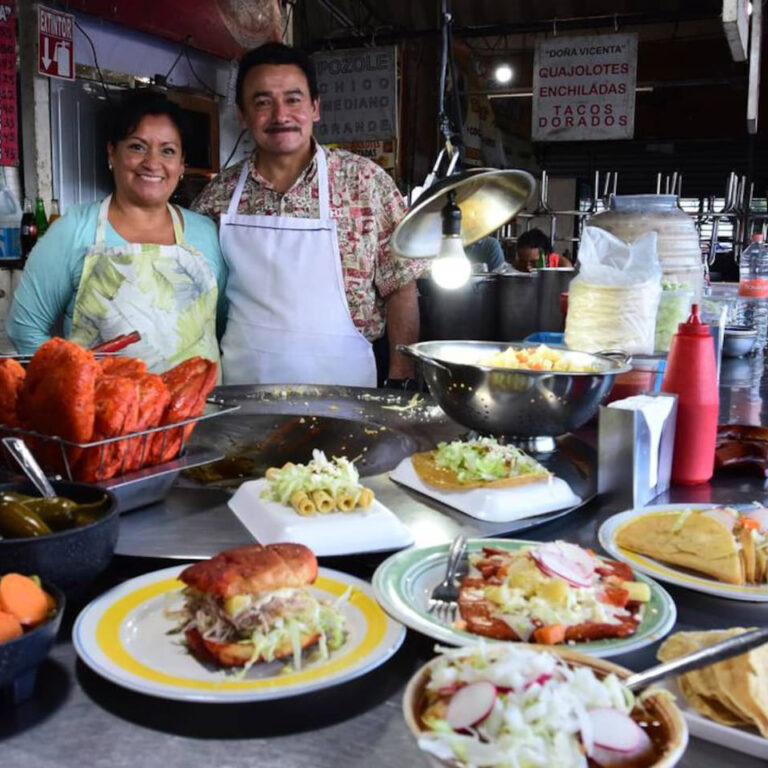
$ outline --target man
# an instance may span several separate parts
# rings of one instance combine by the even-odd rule
[[[319,118],[319,99],[314,67],[308,54],[279,43],[268,43],[243,55],[236,83],[239,121],[252,135],[256,146],[252,156],[219,174],[194,201],[193,209],[219,219],[221,247],[229,267],[227,294],[229,305],[227,329],[222,340],[222,365],[225,384],[294,383],[376,386],[376,368],[371,342],[383,335],[386,322],[390,346],[389,385],[401,385],[413,375],[412,361],[396,352],[395,345],[412,343],[418,339],[419,323],[415,279],[423,269],[420,263],[397,259],[389,248],[389,239],[406,207],[392,179],[371,161],[344,151],[320,147],[312,137],[312,126]]]
[[[523,233],[517,240],[514,266],[518,271],[529,272],[537,268],[540,264],[540,259],[543,254],[546,264],[548,258],[553,251],[552,243],[541,229],[533,228]],[[557,267],[571,267],[572,263],[563,256],[558,255]]]

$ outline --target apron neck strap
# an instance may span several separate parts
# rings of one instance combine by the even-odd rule
[[[106,228],[108,221],[108,212],[112,197],[112,193],[101,202],[98,214],[95,241],[96,246],[104,246],[106,242]],[[179,216],[175,208],[169,202],[167,205],[170,213],[173,225],[175,243],[179,245],[184,243],[183,227]]]
[[[319,204],[320,220],[326,220],[330,218],[329,188],[326,157],[324,151],[320,145],[316,145],[317,174],[318,182]]]
[[[325,153],[321,146],[316,144],[315,156],[317,164],[318,198],[319,204],[319,218],[325,220],[330,218],[330,199],[328,179],[327,164]],[[239,204],[250,169],[250,160],[246,160],[241,171],[238,181],[227,210],[227,216],[236,216]]]

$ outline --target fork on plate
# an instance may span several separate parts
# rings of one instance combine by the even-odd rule
[[[457,618],[459,589],[456,579],[457,572],[466,549],[467,541],[464,536],[460,535],[453,540],[449,550],[445,575],[442,581],[432,590],[428,602],[428,613],[434,616],[443,623],[451,625]]]

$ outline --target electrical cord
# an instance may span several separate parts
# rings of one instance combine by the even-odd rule
[[[223,99],[226,97],[222,94],[218,93],[215,89],[212,88],[200,78],[194,68],[189,55],[189,51],[185,42],[183,45],[183,51],[187,61],[190,70],[193,75],[199,84],[203,86],[207,91],[216,96]]]
[[[294,5],[297,0],[284,0],[284,4],[289,7],[286,14],[286,18],[281,38],[284,41],[290,21],[292,16]]]
[[[180,50],[176,58],[169,69],[164,76],[164,81],[166,82],[173,71],[176,67],[181,58],[184,54],[185,47],[186,43],[182,43]]]
[[[224,162],[222,166],[222,170],[227,168],[235,153],[239,145],[239,144],[246,132],[246,129],[243,129],[240,133],[236,141],[234,146],[225,162]]]
[[[95,47],[91,38],[75,18],[75,27],[83,34],[90,46],[93,54],[94,64],[98,74],[105,96],[110,103],[112,101],[111,96],[104,79],[102,71],[99,64]]]

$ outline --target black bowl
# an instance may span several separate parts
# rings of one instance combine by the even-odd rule
[[[44,581],[43,588],[56,600],[57,610],[54,616],[32,630],[13,640],[0,644],[0,690],[8,688],[13,703],[18,704],[31,696],[34,689],[37,668],[47,656],[55,641],[61,622],[65,606],[65,596],[58,588]]]
[[[37,537],[19,538],[7,538],[0,540],[0,564],[3,572],[16,572],[24,574],[36,574],[42,581],[55,584],[67,594],[72,594],[86,587],[107,567],[112,558],[117,540],[119,521],[116,499],[111,492],[93,485],[52,481],[56,494],[69,498],[78,503],[94,502],[106,495],[108,508],[101,518],[95,522],[81,527]],[[32,495],[39,495],[29,482],[0,485],[0,491],[15,491]]]

